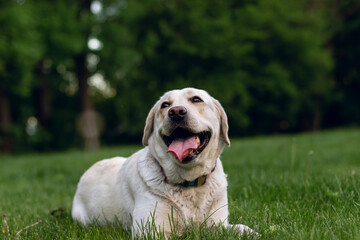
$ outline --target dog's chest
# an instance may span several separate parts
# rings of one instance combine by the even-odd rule
[[[179,217],[184,218],[183,220],[187,221],[201,222],[207,218],[211,214],[211,210],[212,204],[214,200],[215,191],[213,189],[205,187],[193,188],[179,188],[173,191],[170,197],[171,202],[179,213]]]

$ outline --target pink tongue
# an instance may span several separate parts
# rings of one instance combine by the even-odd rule
[[[196,140],[196,136],[193,136],[186,139],[181,138],[175,139],[173,140],[168,149],[168,152],[170,152],[174,154],[177,159],[181,162],[185,159],[188,155],[189,150],[198,148],[198,144]]]

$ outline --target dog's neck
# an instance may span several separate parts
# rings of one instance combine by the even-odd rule
[[[185,181],[179,184],[175,184],[173,185],[178,185],[184,187],[199,187],[205,184],[208,176],[215,170],[216,166],[215,164],[215,166],[211,171],[209,174],[203,175],[197,178],[192,181]],[[170,184],[163,168],[160,166],[162,172],[164,176],[164,182],[168,184]]]

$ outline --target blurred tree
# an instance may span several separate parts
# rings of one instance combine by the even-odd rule
[[[334,34],[328,44],[333,50],[333,54],[335,62],[334,76],[336,81],[336,90],[338,91],[333,94],[337,97],[332,104],[332,108],[328,116],[329,121],[327,124],[331,126],[335,126],[347,124],[353,124],[355,125],[360,123],[360,97],[359,93],[360,89],[360,63],[359,59],[360,53],[360,1],[356,0],[350,0],[348,1],[333,1],[332,4],[333,8],[327,10],[333,15],[332,21]]]
[[[137,1],[125,2],[126,9],[116,5],[108,6],[115,11],[104,8],[104,14],[109,11],[113,15],[104,17],[105,21],[99,36],[104,43],[104,49],[100,53],[100,68],[104,70],[105,77],[115,86],[118,93],[115,100],[116,114],[122,129],[133,135],[140,135],[144,119],[148,110],[162,92],[175,88],[190,86],[202,88],[208,91],[222,102],[228,113],[233,134],[248,134],[297,129],[299,125],[298,116],[300,109],[308,112],[302,119],[313,123],[308,128],[314,128],[319,126],[322,98],[326,97],[331,87],[330,70],[332,66],[331,54],[323,46],[328,36],[323,30],[323,19],[306,10],[307,1],[283,1],[279,0],[263,1],[222,1],[210,0],[205,2],[198,0],[184,2],[175,0],[163,1],[152,0],[147,2]]]
[[[33,78],[31,71],[40,57],[43,51],[42,47],[39,43],[39,35],[35,28],[36,24],[32,18],[32,10],[29,5],[14,1],[2,1],[0,5],[0,24],[1,28],[0,41],[0,128],[0,144],[4,152],[10,152],[12,148],[12,135],[15,134],[16,139],[21,139],[22,131],[18,129],[25,125],[26,120],[22,113],[16,110],[19,103],[30,96],[33,83]],[[15,117],[16,121],[12,121]]]
[[[191,1],[169,0],[128,1],[124,0],[83,0],[79,1],[61,0],[50,1],[42,0],[11,1],[1,3],[0,16],[1,31],[0,40],[0,144],[7,152],[11,147],[11,134],[14,145],[40,150],[53,149],[64,149],[80,143],[76,130],[80,130],[86,147],[91,148],[98,146],[101,129],[104,125],[95,109],[107,117],[104,138],[106,143],[140,141],[145,118],[150,108],[164,91],[190,86],[205,89],[222,103],[228,114],[232,136],[308,130],[359,122],[359,73],[356,59],[359,54],[359,1],[311,0],[265,0],[243,1],[195,0]]]
[[[259,133],[265,129],[275,132],[287,130],[308,130],[318,128],[320,124],[322,98],[326,97],[330,90],[332,81],[330,74],[332,63],[330,52],[323,47],[329,35],[324,31],[324,18],[307,10],[307,1],[286,1],[274,0],[270,1],[259,1],[248,4],[240,8],[237,13],[239,24],[244,24],[246,29],[241,33],[249,38],[246,40],[254,45],[245,66],[250,75],[248,87],[254,100],[249,108],[249,116],[252,120],[250,130],[259,129]]]
[[[36,14],[37,24],[45,50],[35,70],[36,75],[38,80],[35,94],[37,110],[37,115],[41,123],[42,131],[38,131],[38,134],[52,136],[56,135],[58,137],[49,139],[49,147],[56,148],[60,148],[73,145],[76,133],[75,119],[78,118],[79,123],[77,129],[83,138],[85,147],[91,149],[99,147],[99,136],[98,132],[88,84],[88,80],[90,75],[88,67],[88,56],[90,52],[88,47],[88,43],[95,22],[90,9],[92,1],[88,0],[78,1],[79,2],[69,1],[35,1],[30,4],[37,10]],[[74,104],[64,105],[64,98],[72,98],[73,95],[78,95],[78,101],[70,100]],[[56,108],[55,116],[52,116],[52,109],[54,105]],[[59,129],[59,124],[68,126],[63,129]],[[55,99],[53,103],[50,96],[54,94]],[[45,145],[45,137],[41,145]],[[73,85],[77,79],[77,86]]]
[[[84,45],[82,41],[80,27],[77,20],[77,11],[76,4],[72,1],[35,1],[29,0],[25,3],[30,5],[34,10],[33,18],[36,22],[37,30],[40,36],[41,43],[44,49],[35,69],[34,74],[36,78],[35,84],[34,95],[36,111],[35,112],[36,116],[39,120],[40,125],[34,135],[30,136],[29,143],[32,147],[40,150],[51,149],[56,149],[71,146],[74,142],[68,139],[75,139],[74,134],[75,113],[69,114],[69,110],[74,112],[78,109],[69,109],[69,105],[63,105],[65,97],[71,99],[68,92],[61,90],[64,86],[72,84],[75,69],[72,57],[80,51]],[[56,109],[55,114],[52,109],[55,107]],[[59,129],[60,123],[63,127]]]
[[[89,91],[88,78],[89,80],[89,71],[87,62],[87,58],[89,53],[89,49],[87,46],[89,40],[91,36],[92,25],[95,23],[90,9],[92,2],[91,0],[80,0],[78,7],[78,20],[81,27],[81,32],[83,47],[82,49],[75,57],[76,74],[79,86],[79,91],[81,108],[81,112],[79,118],[81,128],[79,129],[84,141],[85,148],[90,149],[97,149],[100,143],[99,142],[100,135],[99,128],[97,123],[96,114],[92,104],[91,97]]]

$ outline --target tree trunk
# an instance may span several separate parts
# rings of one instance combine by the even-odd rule
[[[48,74],[48,70],[46,66],[46,60],[42,59],[38,64],[36,71],[37,76],[40,81],[40,85],[37,90],[36,92],[37,102],[37,111],[40,124],[45,128],[47,128],[48,127],[51,116],[51,94],[50,90]]]
[[[322,114],[321,109],[318,103],[314,111],[313,122],[313,131],[319,131],[321,128],[322,118]]]
[[[11,123],[10,106],[8,96],[0,87],[0,144],[3,151],[7,153],[11,152],[12,148],[11,135]]]
[[[80,102],[81,106],[81,111],[86,111],[91,110],[93,109],[91,99],[89,94],[88,77],[89,73],[86,64],[86,55],[87,54],[83,53],[75,57],[76,63],[76,68],[79,87]]]
[[[91,150],[97,149],[99,146],[99,136],[100,128],[97,120],[97,116],[95,111],[94,111],[89,93],[89,87],[88,82],[89,72],[87,66],[87,52],[86,48],[88,39],[90,34],[90,28],[86,28],[84,32],[84,43],[85,49],[79,54],[75,57],[76,71],[79,87],[79,92],[81,111],[80,115],[78,119],[78,128],[83,138],[85,148]],[[80,22],[89,20],[90,12],[90,8],[92,0],[82,0],[78,2],[80,3],[79,8],[78,17]]]
[[[83,138],[85,148],[90,150],[94,150],[98,148],[100,144],[99,141],[99,126],[96,115],[95,111],[94,111],[89,93],[88,77],[89,73],[86,64],[86,54],[83,53],[78,55],[75,59],[76,63],[76,67],[77,75],[79,86],[79,92],[80,98],[81,112],[78,120],[79,124],[79,129],[81,134]]]

